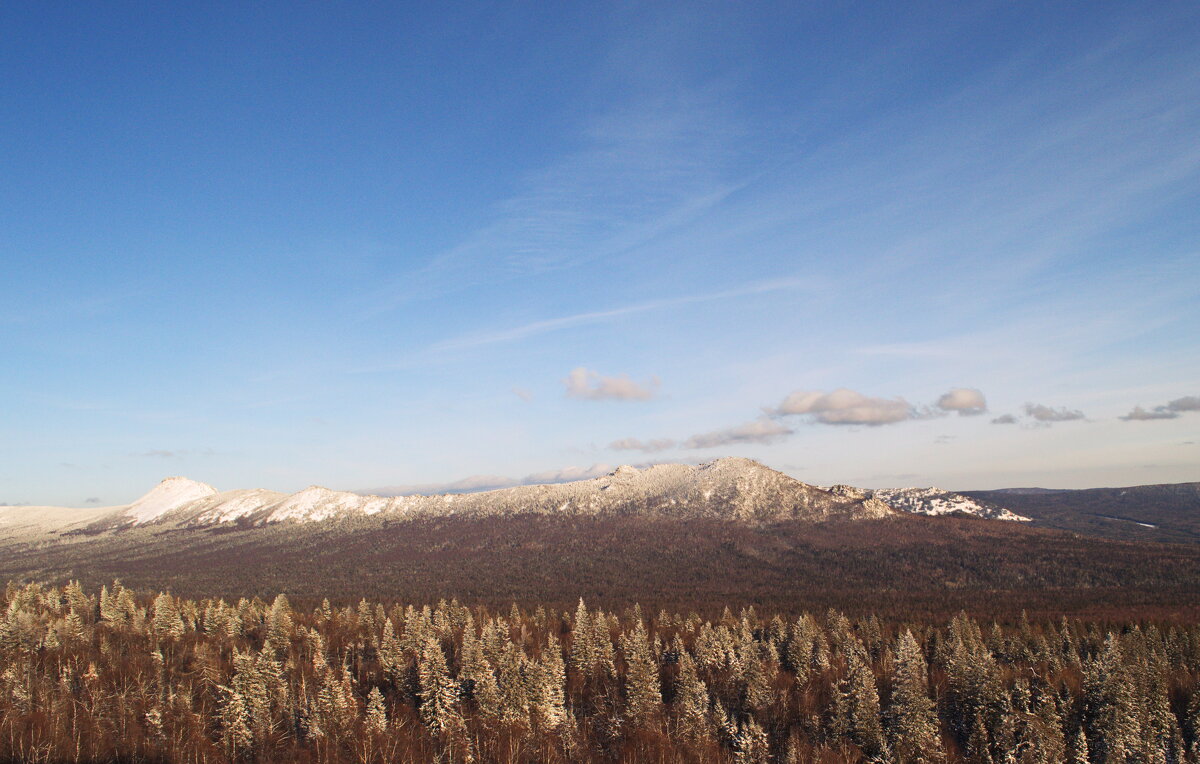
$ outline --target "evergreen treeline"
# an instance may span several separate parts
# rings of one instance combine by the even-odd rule
[[[143,597],[117,583],[89,595],[75,582],[62,587],[8,584],[0,626],[0,759],[11,761],[572,762],[1200,762],[1200,626],[1136,624],[1105,628],[1094,622],[983,624],[961,614],[947,624],[885,623],[873,617],[853,621],[837,611],[788,619],[727,610],[717,622],[662,612],[649,618],[636,607],[620,614],[588,609],[582,601],[573,613],[513,608],[502,615],[452,602],[420,607],[361,602],[355,607],[294,609],[283,594],[272,601],[183,600],[166,593]]]

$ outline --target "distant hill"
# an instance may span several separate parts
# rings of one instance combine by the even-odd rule
[[[1200,543],[1200,483],[1188,483],[1071,490],[1022,488],[984,491],[963,491],[964,495],[1006,507],[1019,514],[1032,518],[1035,525],[1114,539],[1185,543]]]

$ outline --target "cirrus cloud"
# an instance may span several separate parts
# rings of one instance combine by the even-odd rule
[[[683,442],[682,447],[686,449],[702,449],[741,444],[770,444],[783,439],[792,434],[792,430],[776,421],[765,417],[729,428],[694,435]]]

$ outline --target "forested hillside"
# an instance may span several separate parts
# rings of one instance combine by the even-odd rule
[[[987,491],[968,491],[963,494],[985,501],[1000,504],[1033,519],[1035,523],[1041,526],[1108,538],[1181,543],[1200,543],[1200,483],[1186,483],[1072,490],[1014,489]]]
[[[425,602],[454,597],[498,607],[516,601],[568,608],[581,596],[610,609],[634,603],[711,614],[732,601],[788,612],[833,607],[900,617],[949,617],[961,609],[989,617],[1015,617],[1023,610],[1048,617],[1070,614],[1122,618],[1200,614],[1200,546],[1118,542],[971,518],[898,515],[887,519],[749,526],[734,522],[628,517],[525,517],[443,518],[398,522],[379,517],[319,523],[200,529],[141,527],[119,532],[31,541],[0,539],[0,579],[81,580],[93,589],[117,577],[141,589],[169,589],[188,597],[271,597],[280,590],[301,597],[343,599],[403,597]]]
[[[60,587],[8,585],[0,627],[0,759],[12,761],[315,762],[862,762],[1200,762],[1200,629],[1195,624],[1019,620],[1001,625],[959,616],[948,622],[848,617],[837,611],[789,617],[730,607],[712,621],[690,613],[594,610],[581,601],[568,612],[538,606],[497,611],[442,600],[432,606],[391,601],[295,608],[283,594],[266,600],[179,599],[168,593],[136,593],[118,583],[90,592],[73,583]]]

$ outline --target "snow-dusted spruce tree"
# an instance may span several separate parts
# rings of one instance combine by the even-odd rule
[[[744,635],[735,650],[741,670],[739,680],[743,708],[748,712],[763,715],[774,700],[773,682],[776,674],[775,662],[768,656],[763,656],[758,643],[749,635]]]
[[[577,673],[584,677],[590,676],[596,661],[596,652],[593,645],[592,621],[583,599],[580,598],[574,616],[572,626],[571,665]]]
[[[490,724],[501,718],[503,713],[502,700],[493,668],[484,654],[481,643],[473,628],[468,628],[463,632],[459,676],[460,685],[463,696],[474,701],[476,712],[483,721]]]
[[[160,639],[177,639],[185,633],[185,626],[174,598],[169,593],[160,593],[155,599],[153,607],[153,627],[155,635]]]
[[[593,671],[599,671],[601,676],[609,678],[615,677],[616,673],[615,660],[615,653],[612,635],[612,627],[606,612],[597,609],[592,615],[592,632],[591,647],[594,656]]]
[[[846,668],[835,698],[836,731],[843,733],[870,758],[884,760],[888,759],[888,747],[880,719],[880,702],[873,672],[867,662],[865,650],[851,634],[843,646]]]
[[[462,721],[459,713],[457,684],[449,674],[445,655],[439,642],[435,637],[431,636],[426,639],[419,656],[418,669],[421,719],[435,735],[440,735],[461,725]]]
[[[686,652],[679,652],[679,670],[674,701],[672,705],[672,714],[678,729],[686,739],[699,739],[712,733],[709,719],[709,693],[705,684],[699,677],[694,659]]]
[[[635,728],[649,726],[654,722],[661,707],[662,699],[660,678],[657,665],[651,653],[644,624],[639,620],[632,631],[622,637],[622,650],[626,665],[625,687],[626,715],[631,725]]]
[[[506,642],[497,667],[499,693],[500,721],[505,725],[519,729],[527,729],[530,725],[530,701],[525,680],[527,660],[522,650],[510,642]]]
[[[928,693],[927,665],[924,653],[909,629],[900,635],[896,645],[891,697],[887,713],[888,731],[894,755],[899,762],[932,762],[944,760],[935,706]]]
[[[556,731],[568,721],[569,715],[565,699],[565,666],[562,656],[562,648],[554,633],[549,633],[540,659],[534,668],[535,682],[535,692],[531,693],[533,709],[540,728],[546,731]]]
[[[68,583],[64,589],[63,595],[68,608],[75,611],[81,616],[89,619],[92,617],[94,604],[92,598],[85,593],[78,580],[73,580]]]
[[[378,687],[373,687],[369,693],[367,699],[364,724],[367,730],[378,735],[386,734],[389,724],[387,712],[383,696]]]
[[[795,675],[797,682],[802,684],[807,680],[813,668],[814,648],[815,639],[819,629],[814,620],[809,614],[805,613],[800,616],[795,623],[791,626],[784,650],[784,656],[787,666]]]
[[[1135,691],[1136,681],[1126,666],[1119,638],[1116,634],[1109,634],[1100,655],[1089,661],[1085,667],[1085,714],[1092,737],[1088,743],[1093,757],[1103,762],[1123,762],[1141,748],[1142,742]]]
[[[294,630],[292,609],[285,594],[280,593],[275,598],[267,617],[267,638],[275,645],[280,648],[286,648],[290,643]]]

